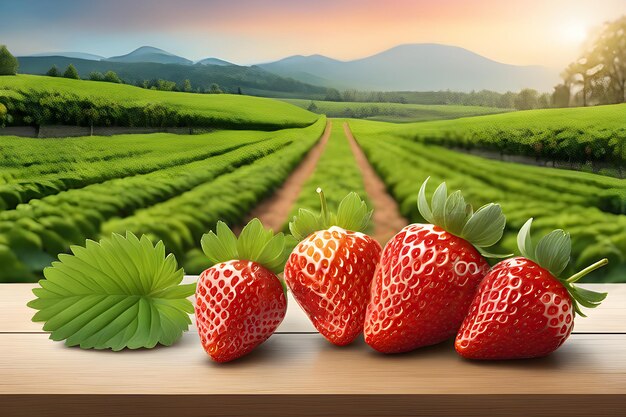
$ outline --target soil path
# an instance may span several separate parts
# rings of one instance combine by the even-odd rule
[[[253,218],[259,218],[265,226],[270,228],[276,232],[280,232],[287,221],[290,213],[299,195],[304,182],[311,176],[315,168],[320,157],[323,153],[329,138],[332,127],[332,122],[330,118],[320,139],[307,154],[301,162],[290,175],[280,188],[254,208],[246,220],[246,223]]]
[[[408,220],[401,215],[399,209],[397,202],[389,195],[383,182],[369,163],[364,153],[357,143],[349,127],[348,123],[344,123],[343,128],[357,163],[362,173],[365,190],[373,206],[374,211],[372,221],[374,226],[373,237],[383,245],[406,225],[409,224]]]

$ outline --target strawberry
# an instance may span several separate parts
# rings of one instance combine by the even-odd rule
[[[479,283],[488,272],[489,265],[483,256],[496,257],[483,249],[500,241],[506,221],[498,204],[487,204],[474,213],[471,206],[466,204],[460,190],[448,195],[446,184],[442,183],[435,192],[430,207],[424,195],[428,179],[421,186],[418,197],[418,208],[423,218],[431,224],[412,224],[404,228],[386,244],[372,284],[370,302],[367,310],[364,330],[366,343],[376,350],[385,353],[397,353],[410,351],[420,347],[439,343],[453,337],[462,323]]]
[[[568,264],[571,250],[570,235],[560,230],[556,230],[543,237],[534,247],[529,233],[533,219],[529,219],[518,234],[518,245],[522,256],[505,260],[497,264],[481,283],[466,318],[456,337],[455,348],[461,356],[471,359],[511,359],[540,357],[550,354],[563,344],[573,329],[575,312],[583,317],[580,306],[595,308],[608,294],[589,291],[572,284],[590,272],[606,264],[608,259],[603,259],[567,279],[558,278]]]
[[[202,345],[211,358],[218,362],[227,362],[238,358],[250,352],[273,334],[285,316],[287,304],[284,286],[276,274],[281,271],[288,254],[286,247],[285,236],[281,233],[274,235],[271,230],[265,230],[258,219],[253,219],[242,231],[238,239],[225,223],[217,222],[216,233],[210,232],[202,237],[202,248],[213,265],[199,276],[196,292],[195,309],[196,321]]]
[[[289,226],[294,237],[301,241],[290,255],[285,267],[285,280],[296,300],[306,313],[318,331],[333,344],[341,346],[349,344],[362,332],[365,311],[369,298],[369,288],[382,250],[379,243],[362,232],[368,225],[371,214],[366,205],[355,193],[350,193],[339,204],[337,214],[333,215],[328,212],[324,194],[318,189],[321,200],[321,214],[317,215],[307,209],[300,209]]]

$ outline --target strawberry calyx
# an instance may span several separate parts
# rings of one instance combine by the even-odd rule
[[[561,278],[560,274],[564,271],[570,261],[571,249],[571,241],[569,233],[559,229],[553,231],[544,236],[534,246],[531,236],[531,227],[533,219],[529,218],[519,231],[517,238],[518,247],[522,256],[534,262],[558,279],[567,290],[572,300],[576,313],[583,317],[587,317],[581,310],[581,306],[589,308],[595,308],[606,298],[607,293],[596,292],[573,285],[587,274],[607,264],[609,259],[604,258],[580,271],[568,278]]]
[[[502,237],[506,223],[506,219],[499,204],[490,203],[481,207],[475,212],[470,204],[466,203],[460,189],[454,192],[448,196],[446,182],[441,183],[435,191],[429,204],[425,195],[426,187],[430,177],[428,177],[422,185],[419,191],[417,202],[419,212],[426,221],[448,232],[469,242],[486,258],[505,258],[513,254],[495,254],[488,252],[485,248],[492,246],[498,242]]]
[[[349,231],[358,232],[365,232],[368,226],[373,211],[368,209],[367,204],[361,199],[357,193],[351,192],[343,198],[338,207],[336,213],[330,212],[323,192],[321,188],[317,188],[316,191],[320,197],[321,207],[320,213],[316,214],[311,210],[300,208],[297,214],[289,224],[289,229],[291,233],[296,240],[301,241],[314,232],[327,229],[333,226],[337,226]]]
[[[282,271],[293,246],[289,242],[290,238],[281,233],[274,234],[273,230],[265,228],[259,219],[254,218],[243,228],[238,238],[224,222],[218,220],[215,232],[211,231],[203,235],[201,241],[202,250],[211,262],[211,266],[233,260],[245,260],[255,262],[278,275]],[[284,290],[286,285],[281,280]]]

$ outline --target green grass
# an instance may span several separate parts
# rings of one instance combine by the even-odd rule
[[[117,153],[104,148],[106,139],[115,143],[116,138],[97,138],[89,137],[51,141],[60,144],[66,141],[77,144],[74,159],[69,151],[56,156],[70,160],[68,164],[60,163],[50,165],[56,180],[50,182],[64,185],[66,189],[46,190],[47,194],[18,205],[13,209],[0,211],[0,282],[37,280],[41,275],[41,270],[72,245],[83,244],[85,239],[96,239],[113,231],[123,232],[129,230],[139,234],[145,233],[156,240],[164,240],[168,250],[182,257],[187,251],[198,246],[201,234],[212,228],[218,219],[234,223],[243,219],[251,207],[281,183],[322,133],[325,125],[324,117],[304,129],[289,129],[273,132],[218,132],[197,137],[169,135],[137,135],[128,138],[116,148]],[[29,180],[22,177],[21,181],[39,181],[31,158],[43,158],[48,149],[48,140],[29,140],[30,151],[21,154],[23,166],[34,170]],[[175,147],[180,147],[186,141],[191,141],[181,154],[176,154]],[[151,154],[154,148],[170,154],[159,155]],[[19,193],[20,183],[7,183]],[[101,150],[106,163],[96,157]],[[73,168],[85,164],[84,172]],[[147,157],[143,169],[141,159]]]
[[[622,166],[626,160],[626,104],[582,108],[550,109],[523,111],[450,120],[425,122],[400,125],[388,123],[371,123],[368,128],[371,133],[391,134],[429,144],[440,144],[448,147],[475,148],[492,150],[512,154],[575,162],[600,161]]]
[[[288,127],[302,127],[314,123],[318,116],[300,108],[277,100],[248,96],[225,94],[198,94],[149,90],[127,85],[32,75],[0,76],[0,95],[15,95],[14,91],[46,91],[62,94],[74,94],[82,98],[108,100],[117,102],[124,106],[143,106],[156,103],[167,106],[183,114],[195,115],[231,125],[272,127],[276,129]]]
[[[403,215],[415,222],[423,221],[417,210],[416,199],[420,186],[426,177],[432,176],[430,193],[439,182],[446,181],[450,189],[462,189],[468,200],[476,208],[491,201],[501,203],[508,222],[500,250],[517,252],[515,238],[517,231],[530,216],[536,218],[534,225],[537,233],[562,228],[571,233],[573,245],[573,262],[569,272],[583,267],[603,257],[610,258],[610,266],[593,274],[588,280],[626,282],[626,189],[624,180],[588,173],[531,166],[490,160],[449,150],[439,146],[427,145],[380,131],[380,125],[354,120],[351,125],[356,138],[392,195],[399,203]]]
[[[346,102],[314,101],[317,108],[316,113],[325,114],[329,117],[337,117],[360,118],[371,120],[405,123],[465,117],[489,114],[509,112],[514,110],[508,109],[474,106],[450,105],[431,105],[388,103]],[[282,99],[286,102],[307,109],[311,103],[311,100],[297,99]]]

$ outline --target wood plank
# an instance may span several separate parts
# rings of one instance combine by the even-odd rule
[[[455,353],[451,342],[401,355],[382,355],[372,350],[361,340],[345,348],[334,347],[317,334],[276,334],[250,355],[232,363],[219,365],[211,361],[200,346],[197,334],[187,333],[179,343],[171,347],[148,350],[115,352],[86,350],[65,347],[62,343],[49,341],[46,334],[0,334],[0,394],[98,394],[217,395],[222,394],[241,395],[276,394],[311,395],[316,394],[564,394],[626,394],[626,335],[575,335],[556,353],[548,357],[534,360],[499,362],[465,361]]]
[[[217,395],[213,396],[183,395],[54,395],[22,395],[0,396],[3,417],[24,416],[103,417],[129,415],[136,417],[237,417],[253,415],[259,417],[278,417],[282,416],[317,417],[338,416],[347,417],[432,416],[469,417],[556,417],[591,416],[595,417],[616,416],[623,417],[626,404],[626,397],[622,395],[483,395],[479,396],[440,394],[408,395],[326,395],[322,397],[315,395]]]
[[[606,291],[610,294],[605,301],[595,310],[589,311],[588,318],[577,318],[574,333],[626,333],[626,284],[583,284],[584,287],[598,291]],[[32,290],[37,284],[0,284],[0,333],[14,332],[42,332],[42,323],[34,323],[30,320],[34,312],[25,305],[28,301],[34,298]],[[288,312],[278,331],[291,333],[296,332],[304,333],[316,331],[306,316],[289,293],[288,300]],[[194,282],[198,277],[189,276],[185,278],[185,283]]]

